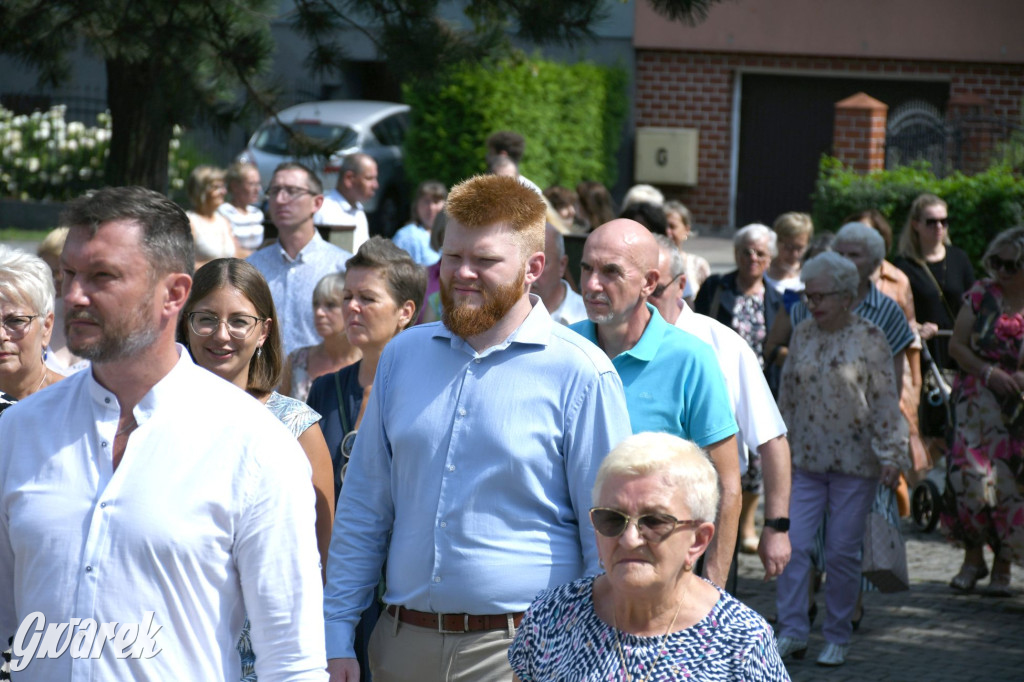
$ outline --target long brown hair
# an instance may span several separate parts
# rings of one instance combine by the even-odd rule
[[[197,303],[218,289],[229,286],[238,290],[251,302],[259,318],[272,320],[267,338],[262,347],[262,352],[255,354],[250,361],[246,389],[251,394],[261,396],[271,392],[279,383],[282,370],[283,347],[278,326],[278,319],[270,290],[264,277],[254,266],[243,260],[235,258],[214,259],[199,269],[195,274],[191,291],[179,321],[178,330],[178,340],[188,347],[188,317]]]

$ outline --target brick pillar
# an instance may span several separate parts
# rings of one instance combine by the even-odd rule
[[[885,168],[885,141],[886,135],[887,105],[862,92],[835,103],[835,110],[833,144],[833,154],[852,169],[864,173],[881,170]]]
[[[954,167],[968,174],[982,172],[989,166],[995,151],[995,139],[1000,132],[994,130],[996,124],[991,120],[992,106],[990,101],[979,95],[968,93],[951,97],[947,106],[947,122],[954,135],[954,145],[949,149]]]

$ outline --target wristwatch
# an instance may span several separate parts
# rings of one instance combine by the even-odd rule
[[[790,525],[790,519],[787,517],[781,517],[773,519],[765,519],[764,523],[765,527],[771,528],[779,532],[788,532]]]

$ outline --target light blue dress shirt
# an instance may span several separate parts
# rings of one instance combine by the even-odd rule
[[[398,230],[393,237],[393,242],[399,247],[408,252],[415,262],[425,267],[433,265],[440,260],[440,254],[429,246],[431,233],[418,224],[410,223]]]
[[[443,613],[497,614],[524,611],[540,591],[599,571],[597,550],[588,514],[596,471],[610,449],[631,433],[621,381],[603,351],[551,319],[537,297],[530,296],[534,306],[524,323],[503,342],[480,353],[439,323],[416,326],[393,338],[383,353],[339,501],[328,566],[325,611],[328,658],[353,657],[353,631],[361,612],[370,604],[383,561],[387,557],[387,602],[416,610]]]
[[[281,332],[286,355],[302,347],[317,345],[322,341],[315,328],[312,298],[316,284],[327,274],[344,271],[346,262],[352,254],[323,240],[317,232],[312,239],[293,260],[279,243],[271,244],[250,255],[247,260],[261,272],[269,285],[278,317],[276,323]]]
[[[738,432],[725,380],[713,351],[708,345],[696,337],[668,324],[653,306],[647,304],[651,318],[641,337],[633,347],[615,357],[613,363],[624,384],[634,433],[650,431],[668,433],[693,441],[705,448]],[[596,326],[586,319],[569,327],[596,343]]]

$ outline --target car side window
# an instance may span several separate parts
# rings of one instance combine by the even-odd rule
[[[401,146],[404,140],[405,126],[400,118],[404,113],[387,117],[376,124],[371,129],[373,134],[377,139],[381,145],[390,146]]]

